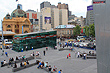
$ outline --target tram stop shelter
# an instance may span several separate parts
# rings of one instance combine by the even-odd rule
[[[56,45],[57,34],[56,36],[57,32],[58,31],[50,30],[49,31],[45,31],[33,32],[29,33],[21,34],[14,35],[13,42],[13,50],[16,50],[14,51],[20,52],[24,51],[31,50],[44,47],[55,47]]]

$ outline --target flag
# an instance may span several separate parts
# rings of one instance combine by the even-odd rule
[[[17,2],[18,0],[15,1]]]

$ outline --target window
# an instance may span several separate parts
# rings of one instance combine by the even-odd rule
[[[29,28],[29,25],[23,25],[24,28]]]
[[[19,29],[15,29],[15,33],[19,33]]]
[[[72,35],[72,30],[70,30],[70,34]]]
[[[8,24],[7,28],[11,28],[10,24],[9,26]]]
[[[23,32],[26,33],[28,33],[28,31]]]
[[[69,34],[69,30],[68,29],[67,34]]]

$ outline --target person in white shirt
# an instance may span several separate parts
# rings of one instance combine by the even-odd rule
[[[84,59],[86,59],[86,53],[84,53]]]
[[[4,64],[6,64],[6,60],[4,60]]]
[[[78,50],[78,54],[77,52],[78,56],[79,59],[80,54]]]

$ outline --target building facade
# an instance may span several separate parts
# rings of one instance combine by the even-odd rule
[[[4,18],[2,22],[3,27],[3,31],[11,31],[17,34],[28,33],[30,32],[30,24],[31,24],[28,18],[27,17],[26,12],[20,9],[19,5],[17,10],[16,8],[11,14],[12,15],[8,14],[4,17]]]
[[[51,28],[51,8],[50,7],[46,7],[41,9],[40,18],[39,30],[50,30]]]
[[[73,31],[75,26],[73,25],[60,25],[55,28],[53,29],[57,31],[57,37],[60,37],[69,38],[73,37]]]
[[[52,8],[51,11],[51,28],[54,28],[59,25],[59,9],[57,8]]]
[[[59,25],[67,25],[68,23],[68,11],[65,9],[60,9],[59,12]]]
[[[56,8],[44,7],[46,8],[42,8],[41,10],[40,17],[40,21],[39,19],[40,23],[39,26],[39,30],[49,30],[54,28],[59,25],[67,25],[68,23],[67,9],[60,9]]]
[[[86,25],[94,24],[94,20],[93,11],[93,5],[89,5],[91,6],[87,6],[87,10],[86,19]]]
[[[40,12],[37,11],[37,12],[33,10],[28,10],[26,11],[27,15],[27,19],[28,17],[31,23],[31,32],[33,32],[38,31],[39,27],[39,24]]]
[[[96,43],[97,47],[96,45],[97,59],[97,73],[110,73],[110,62],[109,64],[110,60],[110,15],[109,17],[110,11],[110,1],[108,0],[93,0],[93,9],[95,21],[95,31],[96,39]]]
[[[51,6],[50,2],[46,1],[45,1],[41,3],[40,6],[40,10],[43,8],[47,7],[51,7]]]
[[[71,11],[69,11],[69,7],[68,4],[63,3],[62,5],[60,1],[57,6],[59,9],[67,9],[67,13],[68,11],[67,16],[69,17],[71,15]]]

